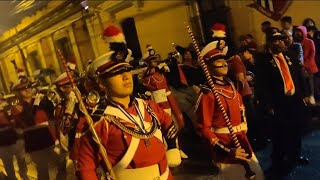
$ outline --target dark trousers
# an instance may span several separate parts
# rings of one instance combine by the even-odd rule
[[[242,96],[243,103],[245,107],[246,111],[245,112],[246,117],[248,126],[248,131],[247,135],[250,141],[252,142],[252,140],[262,140],[265,136],[263,132],[265,132],[264,131],[261,125],[264,123],[262,121],[261,123],[261,118],[259,118],[257,111],[257,110],[254,103],[254,99],[252,95]]]
[[[305,127],[306,119],[303,118],[303,114],[307,111],[302,99],[295,96],[287,96],[282,98],[275,104],[274,108],[275,116],[273,124],[272,140],[273,144],[272,160],[274,164],[279,164],[285,157],[289,161],[294,161],[300,156],[301,150],[301,145],[303,128]]]

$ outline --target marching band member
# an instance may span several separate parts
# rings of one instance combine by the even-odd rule
[[[169,67],[164,63],[160,63],[160,57],[158,53],[157,55],[151,45],[147,45],[148,52],[144,55],[144,59],[148,67],[142,74],[143,84],[150,93],[151,91],[151,96],[154,102],[158,103],[159,106],[172,117],[180,131],[185,125],[183,114],[180,109],[179,105],[174,96],[171,92],[169,86],[168,87],[166,76],[165,78],[164,73],[170,71]],[[181,156],[184,160],[189,157],[180,149]],[[181,79],[185,79],[185,76]],[[187,84],[186,80],[184,84]],[[178,71],[181,72],[184,76],[182,71]]]
[[[247,129],[244,106],[240,95],[236,90],[231,81],[226,79],[225,77],[228,71],[228,66],[226,60],[227,47],[219,46],[219,41],[214,41],[207,45],[201,52],[200,56],[202,56],[206,64],[213,79],[214,84],[223,106],[226,110],[235,133],[241,145],[242,149],[238,149],[236,148],[232,139],[221,109],[219,107],[217,101],[210,87],[204,86],[198,100],[198,105],[196,105],[198,121],[199,122],[198,126],[200,133],[207,141],[210,147],[212,154],[212,158],[221,172],[217,175],[222,179],[235,179],[239,180],[245,178],[244,174],[245,174],[244,168],[240,165],[240,161],[247,161],[252,169],[256,174],[256,179],[263,179],[263,174],[257,159],[254,154],[246,135]]]
[[[34,96],[33,95],[32,87],[33,88],[35,84],[31,82],[30,78],[24,76],[20,78],[13,86],[13,92],[14,90],[19,98],[19,102],[11,108],[11,112],[17,128],[21,128],[23,131],[23,135],[25,143],[25,149],[27,153],[30,153],[31,159],[35,162],[38,174],[38,180],[49,180],[49,170],[56,167],[58,157],[54,150],[56,150],[55,145],[58,145],[58,141],[56,141],[55,135],[53,130],[49,126],[49,119],[53,118],[53,107],[52,102],[47,99],[44,95],[39,93]]]
[[[78,150],[77,146],[75,146],[75,142],[80,139],[76,132],[76,128],[79,122],[78,117],[78,102],[76,98],[70,82],[68,78],[66,73],[64,71],[54,82],[60,95],[61,97],[59,103],[55,107],[54,114],[54,118],[56,122],[56,134],[59,139],[61,145],[65,152],[60,154],[60,162],[62,167],[58,168],[66,172],[66,165],[67,163],[66,158],[69,152],[69,157],[73,162],[76,171],[77,156]]]
[[[20,176],[24,179],[28,180],[29,179],[27,175],[27,167],[26,162],[24,156],[24,151],[23,147],[22,150],[19,145],[20,145],[22,140],[18,139],[17,134],[15,131],[14,127],[14,123],[11,119],[10,112],[10,106],[7,101],[3,98],[3,94],[1,92],[0,103],[0,157],[2,160],[5,170],[7,174],[7,178],[11,180],[16,180],[17,178],[15,174],[13,158],[15,155],[17,160],[19,168]]]
[[[100,88],[106,91],[107,105],[98,104],[91,112],[92,118],[99,119],[94,125],[98,136],[100,137],[102,144],[106,150],[110,162],[116,175],[118,180],[140,179],[147,180],[159,179],[168,180],[173,179],[168,166],[178,166],[181,162],[180,152],[177,148],[177,130],[170,116],[166,113],[154,102],[132,97],[133,87],[132,73],[129,71],[133,68],[123,59],[114,59],[118,55],[109,52],[109,55],[100,57],[91,63],[89,76],[93,77]],[[81,153],[79,153],[78,166],[80,179],[89,180],[97,180],[96,169],[101,161],[99,156],[97,147],[90,135],[90,133],[86,133],[81,139]],[[163,138],[164,136],[168,145],[168,150],[166,151]]]
[[[167,83],[167,80],[163,73],[166,71],[170,71],[167,66],[161,63],[160,65],[160,59],[159,55],[155,53],[155,51],[151,46],[147,46],[148,50],[148,52],[144,55],[144,59],[148,67],[143,73],[142,77],[144,86],[145,86],[147,90],[151,92],[152,98],[156,103],[158,103],[161,108],[170,115],[173,115],[176,120],[179,129],[182,129],[184,126],[184,120],[183,115],[173,95],[172,95]]]

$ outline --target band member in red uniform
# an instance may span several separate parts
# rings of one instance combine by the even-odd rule
[[[199,122],[198,126],[200,133],[204,139],[206,139],[210,147],[212,154],[212,158],[221,172],[217,175],[222,179],[246,179],[244,169],[240,163],[240,159],[248,162],[251,168],[256,174],[256,179],[263,179],[263,174],[257,159],[254,154],[246,135],[247,127],[245,115],[245,109],[240,95],[236,90],[231,81],[225,78],[228,71],[228,67],[226,59],[227,48],[219,46],[219,41],[214,41],[204,47],[200,55],[204,59],[212,77],[216,88],[223,105],[226,110],[229,117],[235,133],[241,145],[242,149],[237,149],[232,141],[229,130],[226,125],[226,121],[220,108],[219,107],[211,88],[204,86],[198,100],[198,105],[196,105],[198,121]]]
[[[69,157],[73,162],[76,171],[78,148],[80,137],[77,133],[77,127],[79,122],[78,115],[78,102],[75,95],[70,82],[68,78],[66,73],[62,73],[55,81],[54,83],[56,86],[60,97],[60,101],[55,107],[54,113],[54,117],[56,122],[56,133],[61,145],[65,151],[60,154],[60,164],[59,168],[62,172],[66,172],[66,169],[62,167],[66,167],[66,158],[69,152]]]
[[[164,64],[160,63],[160,58],[158,54],[156,54],[154,49],[149,45],[148,47],[147,45],[148,51],[144,56],[144,59],[148,67],[146,71],[144,71],[142,77],[144,86],[145,86],[147,90],[151,92],[151,96],[154,101],[159,104],[160,107],[164,109],[164,111],[168,113],[169,115],[173,115],[180,130],[184,127],[184,122],[183,115],[178,105],[167,84],[167,80],[164,75],[163,73],[166,71],[170,71],[168,67]]]
[[[60,101],[58,103],[55,107],[54,113],[54,117],[56,122],[57,136],[59,139],[64,149],[68,149],[69,145],[70,142],[64,140],[67,140],[66,138],[67,134],[73,126],[73,121],[75,121],[75,117],[77,116],[75,113],[75,106],[77,102],[77,101],[73,92],[71,84],[68,79],[66,73],[62,73],[55,81],[54,84],[56,85],[57,91],[60,97]],[[73,138],[69,137],[68,136],[68,140],[69,140]]]
[[[19,102],[11,108],[11,112],[17,128],[21,128],[23,131],[23,135],[25,143],[25,149],[27,153],[30,153],[31,159],[35,162],[38,174],[38,180],[49,180],[49,167],[55,169],[58,158],[55,152],[54,153],[55,144],[58,145],[58,141],[54,141],[56,140],[54,132],[49,126],[49,119],[53,117],[53,107],[52,102],[47,99],[43,94],[37,93],[34,97],[32,89],[34,83],[31,82],[30,78],[24,76],[20,78],[13,86],[13,92],[14,90],[19,98]]]
[[[23,143],[21,139],[17,140],[17,134],[14,129],[14,123],[11,119],[10,112],[10,106],[7,101],[3,98],[3,94],[1,92],[0,97],[0,157],[2,161],[9,180],[16,180],[17,178],[15,174],[13,157],[16,156],[17,161],[18,163],[20,176],[24,179],[29,179],[27,175],[27,167],[26,162],[24,156],[24,152],[22,148],[22,151],[19,145]]]
[[[98,104],[91,113],[92,118],[99,118],[99,121],[94,124],[97,134],[100,138],[102,144],[106,150],[110,162],[116,175],[118,180],[141,179],[146,180],[161,179],[168,180],[173,178],[167,165],[178,166],[181,162],[180,152],[177,147],[177,130],[170,116],[166,113],[154,102],[132,97],[133,87],[132,75],[130,71],[132,67],[122,59],[111,59],[115,55],[102,56],[91,63],[89,72],[94,72],[88,76],[95,78],[100,87],[106,91],[107,102],[106,106]],[[100,160],[97,147],[92,138],[89,132],[81,138],[81,152],[79,153],[78,166],[80,179],[89,180],[97,180],[96,169],[101,162]],[[163,138],[164,136],[168,145],[168,151],[166,149]]]

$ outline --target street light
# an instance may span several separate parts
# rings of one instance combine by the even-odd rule
[[[88,5],[87,0],[84,0],[80,3],[83,8],[87,11],[89,10],[89,6]]]

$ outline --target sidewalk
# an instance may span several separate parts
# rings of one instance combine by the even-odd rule
[[[36,167],[35,169],[35,164],[31,161],[30,156],[26,154],[26,159],[28,171],[28,175],[30,179],[31,180],[36,180],[37,174]],[[67,176],[66,180],[76,180],[74,173],[72,161],[69,160],[67,164]],[[22,179],[18,174],[18,166],[16,161],[14,158],[14,166],[16,171],[16,175],[18,178],[18,180],[22,180]],[[5,173],[4,167],[2,162],[0,158],[0,173]],[[56,169],[50,172],[50,177],[51,177],[57,173],[57,171]]]

